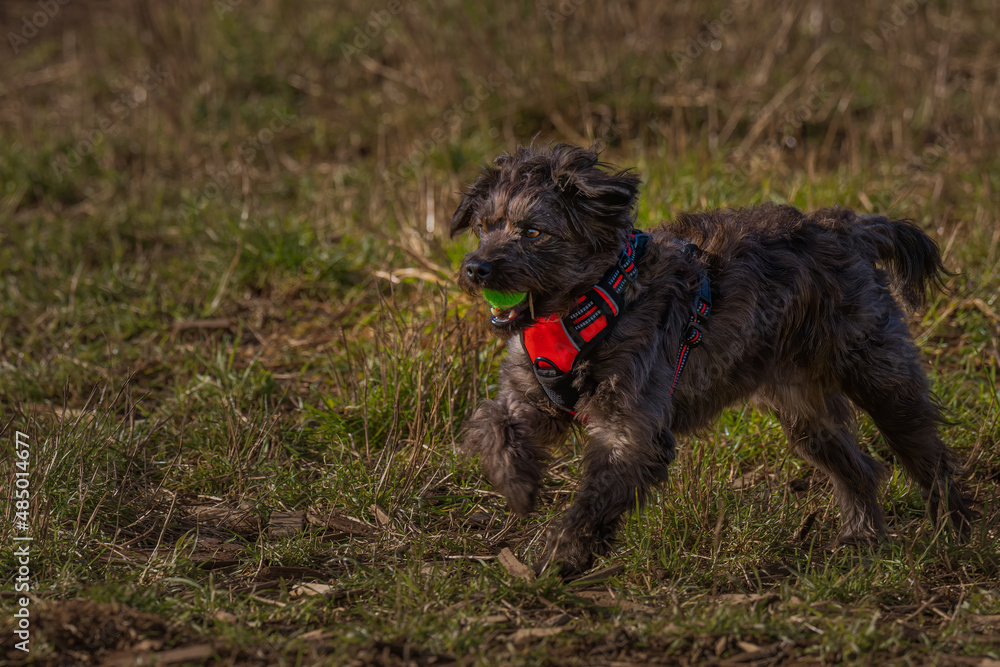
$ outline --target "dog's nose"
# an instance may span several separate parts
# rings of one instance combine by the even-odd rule
[[[466,264],[466,273],[469,278],[483,280],[491,274],[492,267],[490,262],[483,260],[469,260]]]

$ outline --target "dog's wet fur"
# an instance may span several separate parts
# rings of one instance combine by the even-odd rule
[[[892,454],[924,492],[932,518],[947,514],[960,536],[967,536],[974,515],[956,482],[957,461],[938,435],[943,412],[932,396],[897,295],[911,309],[922,305],[928,286],[940,286],[945,272],[937,245],[913,223],[834,207],[807,214],[788,206],[766,205],[752,208],[683,214],[673,223],[649,231],[652,238],[639,263],[638,279],[627,288],[627,306],[609,338],[578,364],[581,396],[575,408],[588,433],[583,477],[570,510],[548,532],[545,554],[534,564],[537,572],[553,564],[565,578],[589,569],[595,556],[608,552],[623,514],[644,502],[655,485],[664,481],[675,454],[675,435],[708,428],[724,408],[746,400],[775,412],[794,451],[830,477],[843,520],[835,544],[879,542],[887,531],[878,492],[888,467],[857,446],[856,409],[866,411],[881,432]],[[497,397],[482,401],[465,426],[464,447],[479,456],[483,472],[517,515],[526,516],[534,509],[548,452],[563,440],[575,418],[549,401],[536,380],[517,333],[537,318],[565,312],[615,264],[634,226],[639,178],[602,163],[594,150],[558,144],[547,148],[524,148],[499,156],[467,191],[451,221],[451,235],[470,229],[479,236],[479,248],[465,257],[458,274],[462,288],[475,295],[485,288],[530,294],[530,303],[507,322],[493,322],[494,333],[508,341]],[[674,394],[670,395],[679,344],[689,321],[703,270],[711,277],[713,305],[701,346],[691,352]],[[688,242],[701,250],[684,252]]]

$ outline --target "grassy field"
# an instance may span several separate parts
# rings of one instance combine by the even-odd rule
[[[228,0],[12,2],[0,6],[0,390],[0,638],[0,663],[75,664],[583,665],[839,663],[998,665],[1000,660],[1000,349],[1000,16],[992,2],[680,2],[573,0],[490,2]],[[636,168],[643,181],[640,226],[653,226],[686,210],[774,201],[810,208],[837,204],[914,219],[939,242],[955,278],[911,322],[937,394],[950,415],[945,437],[967,463],[967,485],[982,515],[968,544],[957,544],[928,521],[920,495],[897,470],[883,493],[893,539],[878,549],[823,551],[839,523],[828,482],[791,454],[774,417],[736,405],[707,432],[683,440],[669,481],[642,515],[628,519],[618,550],[577,583],[524,575],[521,566],[540,553],[545,522],[570,503],[586,435],[579,433],[553,461],[538,516],[519,522],[455,445],[463,419],[480,398],[494,393],[501,347],[486,334],[484,305],[457,291],[453,271],[473,240],[448,238],[447,225],[461,189],[493,155],[535,138],[601,144],[609,161]],[[22,597],[29,596],[29,654],[15,648]],[[862,446],[889,461],[879,433],[862,421]]]

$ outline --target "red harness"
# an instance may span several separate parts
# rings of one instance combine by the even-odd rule
[[[537,320],[520,334],[521,342],[531,361],[535,377],[550,400],[562,409],[575,415],[574,409],[580,396],[579,373],[576,369],[577,361],[583,358],[611,333],[625,305],[624,291],[627,284],[634,282],[638,274],[637,263],[641,257],[650,238],[648,234],[633,230],[628,243],[615,266],[600,281],[579,298],[575,309],[562,318],[557,313]],[[674,378],[670,393],[672,395],[691,349],[700,345],[703,336],[701,325],[707,321],[711,305],[711,284],[707,274],[703,272],[701,288],[695,298],[693,314],[678,351]],[[684,247],[687,252],[697,252],[697,247],[689,244]]]
[[[548,397],[558,406],[571,413],[580,395],[579,389],[574,384],[578,374],[574,372],[577,360],[583,357],[610,334],[625,306],[624,289],[629,282],[634,282],[638,272],[636,265],[649,240],[649,235],[633,230],[628,243],[615,266],[600,281],[579,298],[576,308],[563,318],[556,314],[538,320],[521,332],[521,341],[531,361],[536,378]]]

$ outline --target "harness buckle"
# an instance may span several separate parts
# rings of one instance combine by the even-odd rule
[[[541,377],[550,378],[554,378],[563,374],[562,372],[555,363],[543,356],[538,356],[533,363],[536,374]]]

